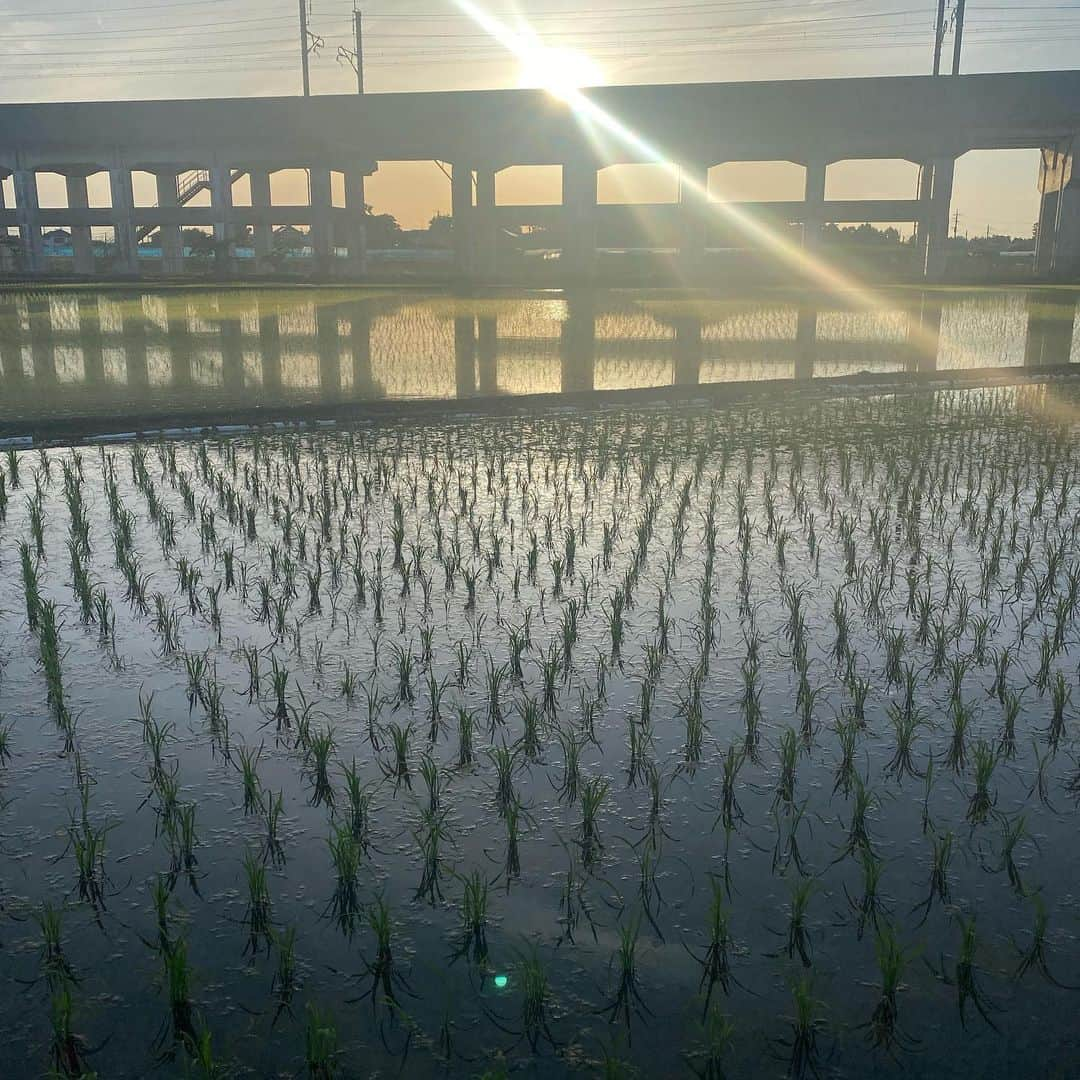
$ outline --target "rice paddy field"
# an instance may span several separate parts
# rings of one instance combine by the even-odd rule
[[[514,415],[482,414],[4,452],[0,475],[0,1076],[331,1076],[1070,1077],[1080,1072],[1077,692],[1080,595],[1080,387],[1061,378],[1009,388],[793,396],[766,404],[602,406]]]

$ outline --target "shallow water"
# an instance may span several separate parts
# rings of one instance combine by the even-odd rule
[[[334,1019],[341,1075],[596,1074],[605,1058],[645,1076],[690,1074],[727,1017],[731,1035],[714,1047],[729,1075],[784,1076],[792,1060],[793,985],[806,978],[817,1042],[810,1059],[823,1076],[1075,1075],[1080,1060],[1071,989],[1080,958],[1075,744],[1078,470],[1077,389],[1063,380],[1018,388],[842,398],[759,407],[608,409],[521,418],[370,424],[340,430],[14,453],[3,459],[7,508],[0,530],[0,699],[12,755],[0,769],[0,1075],[39,1076],[50,1064],[50,996],[67,984],[88,1065],[106,1077],[191,1074],[163,975],[163,954],[187,942],[193,1030],[210,1032],[215,1060],[249,1076],[302,1074],[309,1002]],[[339,906],[327,837],[350,820],[342,767],[353,762],[372,797],[354,919]],[[29,629],[19,545],[23,543],[58,617],[64,702],[49,701],[39,631]],[[702,964],[714,885],[730,924],[730,981],[713,986],[709,1023]],[[892,927],[905,955],[892,1028],[868,1027],[883,992],[874,946]],[[476,870],[490,887],[485,960],[462,948],[462,879]],[[83,619],[71,561],[72,508],[86,522],[88,583],[115,617]],[[491,749],[513,747],[520,866],[512,864]],[[251,933],[244,853],[267,865],[273,934]],[[425,754],[439,767],[444,834],[425,878]],[[44,902],[63,909],[63,951],[71,976],[49,975],[35,914]],[[963,919],[975,919],[978,998],[959,1008],[955,979]],[[394,977],[375,985],[376,939],[366,919],[381,896],[391,912]],[[175,775],[178,805],[194,805],[197,842],[188,865],[161,793]],[[107,828],[103,861],[81,883],[70,834]],[[529,956],[547,973],[543,1022],[522,1018]],[[607,780],[593,844],[583,842],[581,791],[593,777]],[[636,932],[636,983],[619,1010],[619,934]],[[262,807],[244,807],[240,751],[258,749]],[[289,997],[275,981],[283,932],[295,927],[296,987]],[[330,797],[318,793],[313,736],[331,731]],[[167,732],[157,777],[139,706],[151,697],[150,715]],[[410,730],[407,781],[393,778],[392,724]],[[866,864],[880,867],[878,917],[860,918]],[[460,765],[458,707],[475,716],[475,761]],[[563,790],[566,741],[579,745],[581,781],[576,799]],[[724,758],[730,747],[738,768],[731,819],[723,821]],[[859,777],[870,797],[864,842],[850,834]],[[805,938],[789,936],[792,896],[809,887]],[[267,848],[266,806],[281,792],[280,854]],[[897,764],[897,722],[915,718],[909,768]],[[978,754],[993,757],[984,808],[973,802]],[[950,834],[952,855],[935,892],[931,857]],[[794,789],[784,795],[781,745],[794,740]],[[150,901],[156,879],[171,889],[162,927]],[[1047,915],[1043,951],[1026,963],[1039,910]],[[620,596],[627,606],[619,649],[608,619]],[[1022,820],[1011,879],[1002,838]],[[836,596],[849,612],[848,647],[838,647]],[[525,737],[524,704],[539,704],[535,747]],[[511,671],[513,637],[529,627],[518,676]],[[287,671],[282,715],[271,679],[273,663]],[[693,685],[700,686],[701,746],[693,745]],[[184,661],[203,654],[208,668],[192,688]],[[954,679],[968,726],[955,741]],[[256,690],[243,647],[261,650]],[[1002,697],[1019,695],[1011,738]],[[841,728],[854,740],[845,783]],[[999,695],[994,659],[1011,655]],[[358,677],[352,701],[342,691],[347,668]],[[543,665],[553,656],[548,702]]]
[[[462,297],[414,290],[324,289],[86,291],[0,292],[0,435],[81,419],[148,418],[194,412],[231,413],[349,405],[385,400],[465,400],[479,397],[629,389],[897,373],[1050,366],[1080,361],[1076,292],[1065,290],[901,290],[881,293],[873,310],[853,310],[824,297],[766,291],[746,297],[672,292],[512,293]]]

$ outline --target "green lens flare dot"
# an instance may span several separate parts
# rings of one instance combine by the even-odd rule
[[[493,978],[494,986],[498,989],[504,989],[508,984],[508,976],[504,974],[498,974]]]

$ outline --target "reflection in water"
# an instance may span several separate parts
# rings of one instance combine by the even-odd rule
[[[899,291],[873,311],[840,308],[833,302],[772,293],[746,298],[667,292],[595,292],[458,297],[389,290],[305,290],[10,293],[0,295],[0,423],[29,422],[81,417],[224,411],[394,399],[464,399],[482,396],[580,392],[757,380],[828,378],[870,373],[923,373],[936,370],[1057,365],[1080,359],[1077,294],[1063,290]]]

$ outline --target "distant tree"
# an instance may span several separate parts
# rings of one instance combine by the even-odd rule
[[[437,213],[430,219],[428,227],[429,239],[433,242],[448,246],[452,243],[453,225],[452,215]]]
[[[215,251],[215,242],[213,237],[198,229],[190,228],[181,230],[182,245],[189,249],[192,255],[199,256],[209,256]]]
[[[365,222],[368,248],[386,249],[398,246],[402,231],[400,224],[392,214],[374,214],[370,206],[365,204]]]

